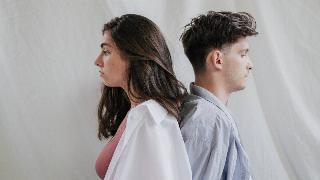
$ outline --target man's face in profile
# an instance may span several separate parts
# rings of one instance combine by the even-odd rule
[[[225,78],[226,85],[229,91],[232,92],[244,89],[245,88],[245,84],[248,76],[253,67],[252,62],[251,62],[248,54],[249,50],[249,46],[248,39],[244,37],[239,39],[239,40],[223,50],[223,55],[222,57],[223,61],[223,65],[222,72]]]

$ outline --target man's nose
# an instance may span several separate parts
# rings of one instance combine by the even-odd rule
[[[252,70],[254,66],[253,65],[250,59],[248,61],[248,69],[251,70]]]

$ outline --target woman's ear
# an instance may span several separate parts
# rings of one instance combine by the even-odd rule
[[[221,51],[222,50],[216,49],[212,49],[207,56],[206,61],[206,63],[207,69],[212,70],[221,70],[222,68],[223,61],[222,59],[222,55],[223,55]]]

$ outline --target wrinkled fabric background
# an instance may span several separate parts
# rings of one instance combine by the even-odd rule
[[[40,0],[19,1],[15,0],[0,0],[0,180],[36,180],[40,179],[61,180],[77,180],[98,179],[94,168],[96,157],[106,142],[101,142],[96,138],[97,130],[97,104],[99,99],[101,84],[98,69],[94,65],[94,60],[100,50],[101,29],[104,23],[113,17],[128,13],[136,13],[146,16],[158,24],[165,36],[173,57],[175,70],[178,78],[188,87],[194,76],[191,66],[183,52],[179,38],[184,26],[194,17],[209,10],[247,11],[256,17],[259,36],[251,38],[250,55],[254,65],[254,70],[244,91],[233,94],[229,102],[229,107],[236,116],[241,138],[249,156],[253,177],[257,180],[320,180],[320,110],[320,98],[319,94],[320,86],[320,34],[320,2],[316,0],[271,0],[267,1],[241,0],[203,0],[199,1],[167,0],[150,1],[144,0],[70,0],[66,1]]]

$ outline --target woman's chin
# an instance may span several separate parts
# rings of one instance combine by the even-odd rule
[[[115,88],[120,86],[115,86],[114,84],[104,81],[103,80],[103,84],[108,87]]]
[[[102,82],[105,86],[112,87],[110,84],[111,83],[109,83],[104,80],[102,80]]]

